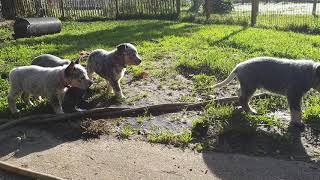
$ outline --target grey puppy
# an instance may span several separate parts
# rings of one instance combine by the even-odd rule
[[[257,112],[248,105],[250,98],[257,88],[263,88],[272,92],[286,96],[287,98],[291,114],[291,119],[294,125],[303,126],[301,122],[301,103],[303,95],[312,88],[313,88],[320,92],[320,64],[310,60],[295,60],[283,59],[268,57],[257,57],[238,64],[232,71],[230,75],[223,81],[215,85],[216,88],[223,87],[236,77],[237,77],[240,83],[239,98],[239,103],[246,112],[256,113]]]
[[[80,103],[85,101],[80,101],[82,100],[85,93],[85,92],[86,91],[76,87],[70,87],[66,92],[62,107],[65,112],[73,112],[81,110],[76,107],[80,104]],[[56,56],[49,54],[44,54],[34,58],[31,65],[35,65],[45,67],[55,67],[60,66],[67,65],[71,63],[71,61],[67,59],[62,59]],[[81,59],[85,57],[85,55],[81,54],[80,53],[80,58],[78,58],[75,62],[75,64],[79,64]]]
[[[45,54],[38,56],[33,59],[32,64],[33,65],[35,65],[45,67],[55,67],[59,66],[68,65],[72,62],[71,61],[67,59],[62,59],[56,56],[49,54]],[[74,63],[78,64],[79,62],[78,60]]]
[[[92,82],[88,77],[87,73],[84,67],[78,64],[72,62],[68,65],[60,66],[59,67],[49,68],[31,65],[32,66],[24,66],[13,69],[9,74],[10,90],[8,96],[7,95],[8,100],[9,108],[12,113],[17,113],[16,100],[19,96],[23,94],[22,99],[27,103],[33,105],[29,98],[30,95],[37,97],[40,96],[47,97],[49,100],[53,108],[55,113],[59,114],[64,113],[62,109],[62,103],[66,90],[68,86],[77,87],[82,89],[86,89],[91,86]]]
[[[108,52],[102,49],[98,49],[92,52],[89,56],[87,64],[88,75],[92,80],[92,75],[94,72],[96,73],[107,81],[107,88],[110,93],[114,90],[116,97],[124,98],[120,85],[120,81],[123,76],[128,65],[139,65],[141,62],[141,58],[138,54],[137,50],[135,46],[129,43],[124,43],[119,45],[118,45],[116,49],[110,52]]]

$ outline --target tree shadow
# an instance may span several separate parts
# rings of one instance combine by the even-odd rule
[[[176,67],[180,74],[181,74],[185,77],[190,79],[191,78],[190,74],[195,75],[201,74],[214,75],[219,79],[217,80],[222,80],[226,78],[228,75],[229,74],[224,71],[220,71],[222,70],[218,68],[209,67],[211,66],[208,64],[203,64],[196,66],[189,66],[184,64],[180,64]],[[243,28],[234,31],[219,39],[215,41],[209,42],[209,45],[211,46],[215,46],[222,45],[223,47],[223,42],[224,42],[242,32],[247,30],[249,28],[247,27],[241,27]]]
[[[153,42],[155,38],[156,39],[163,38],[167,36],[183,36],[187,33],[198,31],[200,29],[200,25],[192,24],[187,24],[176,27],[174,22],[166,21],[148,21],[144,23],[132,24],[126,24],[124,23],[110,29],[105,29],[96,31],[92,31],[85,34],[65,34],[54,36],[48,36],[41,38],[30,39],[26,39],[20,43],[22,44],[32,46],[37,45],[42,43],[54,45],[60,48],[50,51],[46,52],[62,57],[67,54],[77,54],[83,50],[91,50],[104,47],[114,47],[120,43],[129,42],[136,43],[138,44],[144,41],[149,41]]]
[[[220,44],[226,41],[235,36],[241,32],[245,31],[250,27],[245,26],[241,28],[242,29],[236,30],[234,31],[220,39],[209,43],[211,46],[219,45]]]
[[[288,128],[282,133],[278,133],[277,129],[262,129],[257,126],[252,124],[252,121],[249,121],[237,111],[235,111],[230,120],[227,120],[227,127],[224,127],[221,133],[213,135],[210,135],[210,129],[217,129],[208,127],[201,129],[207,131],[206,133],[202,132],[202,135],[206,134],[204,139],[200,140],[202,142],[206,142],[206,147],[205,151],[202,155],[204,161],[211,172],[222,179],[259,179],[265,174],[269,176],[264,169],[270,167],[270,163],[273,163],[278,160],[272,161],[271,157],[278,159],[293,160],[298,163],[298,161],[305,161],[300,163],[311,162],[312,159],[306,150],[301,138],[304,132],[295,126],[290,122]],[[269,173],[274,173],[272,177],[281,177],[285,174],[285,176],[295,179],[299,177],[306,176],[306,179],[311,179],[317,177],[319,175],[303,172],[297,168],[297,171],[290,174],[286,174],[286,170],[282,169],[278,169],[274,172],[269,171]],[[233,154],[225,154],[231,158],[220,160],[216,153],[211,152],[213,151]],[[233,173],[230,172],[237,172],[243,176],[235,178]],[[257,158],[247,158],[243,155],[255,156]],[[262,164],[266,159],[269,164]],[[320,166],[317,162],[314,166]]]
[[[75,121],[70,121],[55,123],[17,126],[11,129],[5,130],[1,132],[0,137],[0,157],[8,159],[13,156],[17,158],[25,156],[31,153],[38,152],[49,149],[66,142],[77,141],[75,140],[81,139],[83,131],[81,127],[81,120]]]

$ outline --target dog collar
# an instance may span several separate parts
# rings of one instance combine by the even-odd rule
[[[63,70],[60,74],[60,83],[62,87],[70,87],[71,81],[70,81],[66,79],[65,78],[64,72]]]

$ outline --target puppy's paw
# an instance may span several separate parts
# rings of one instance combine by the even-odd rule
[[[125,96],[121,93],[118,94],[117,92],[115,96],[118,98],[123,99],[125,99],[127,97]]]
[[[301,122],[293,122],[293,126],[296,128],[297,128],[302,131],[305,129],[305,125]]]
[[[63,112],[62,108],[59,108],[55,110],[55,113],[58,114],[64,114],[64,110]]]
[[[60,112],[56,112],[56,114],[60,115],[65,113],[62,111],[58,111]]]
[[[88,111],[85,109],[83,109],[75,107],[75,112],[79,112]]]
[[[247,111],[250,113],[254,115],[258,115],[257,111],[255,109],[251,108]]]
[[[18,109],[16,109],[12,111],[12,114],[16,114],[20,113],[20,110]]]

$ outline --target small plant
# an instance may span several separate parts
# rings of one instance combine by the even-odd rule
[[[175,134],[170,131],[164,131],[159,134],[149,134],[147,138],[148,138],[148,141],[154,143],[171,144],[177,146],[184,146],[191,142],[192,140],[192,135],[190,131],[186,130],[181,133],[177,134]]]
[[[196,143],[193,148],[195,150],[200,153],[201,152],[203,151],[204,147],[205,146],[201,143]]]
[[[195,102],[196,100],[194,96],[190,95],[184,95],[180,97],[179,100],[181,102]]]
[[[147,92],[141,92],[140,94],[133,97],[129,99],[128,100],[128,104],[132,105],[136,103],[134,102],[137,102],[143,99],[144,98],[145,98],[150,94]]]
[[[180,134],[176,135],[176,140],[177,142],[183,144],[181,145],[186,145],[191,142],[193,138],[192,139],[192,134],[189,130],[185,130]]]
[[[134,134],[134,130],[132,126],[130,125],[125,125],[122,129],[119,135],[120,137],[124,139],[128,139],[130,136]]]
[[[306,107],[303,114],[303,120],[307,121],[305,122],[310,122],[314,121],[316,122],[320,120],[320,98],[319,98],[315,96],[309,96],[308,101],[306,103]]]
[[[146,121],[149,121],[155,118],[150,114],[151,115],[146,115],[146,114],[143,116],[138,116],[136,119],[137,123],[141,125],[142,124]]]
[[[197,119],[192,122],[192,136],[195,137],[203,137],[207,135],[207,133],[209,125],[208,118],[204,117],[201,117]]]
[[[270,98],[262,99],[257,99],[252,101],[252,105],[253,103],[255,108],[256,108],[257,112],[264,114],[275,111],[280,109],[282,110],[287,108],[288,107],[286,98],[282,96],[274,95],[276,96],[271,96]]]
[[[194,89],[198,92],[206,94],[208,94],[212,93],[213,89],[213,85],[214,85],[216,81],[214,77],[213,76],[209,76],[204,74],[200,74],[198,75],[194,75],[192,78],[192,79],[194,83]]]
[[[165,131],[163,132],[159,133],[161,134],[151,134],[148,136],[148,140],[153,143],[160,143],[167,144],[172,141],[174,137],[174,133],[173,133],[169,131]]]
[[[143,124],[145,120],[146,119],[142,116],[138,116],[136,119],[137,123],[139,124]]]
[[[233,113],[235,109],[234,106],[230,105],[208,105],[206,108],[205,112],[205,116],[209,118],[220,119],[229,119],[231,118]]]

